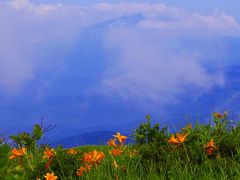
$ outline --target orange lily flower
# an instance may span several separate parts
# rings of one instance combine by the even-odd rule
[[[104,159],[105,155],[103,152],[99,152],[95,150],[89,153],[84,153],[83,160],[85,162],[87,162],[91,164],[98,164]]]
[[[214,139],[211,139],[205,146],[204,144],[204,148],[218,148],[213,144],[215,144]]]
[[[225,112],[222,114],[218,112],[214,112],[213,114],[215,119],[216,118],[221,119],[227,117],[228,113],[227,111],[223,111]]]
[[[45,179],[46,180],[57,180],[59,178],[53,174],[55,173],[46,173],[45,177],[44,175]]]
[[[79,169],[77,169],[76,175],[78,176],[82,176],[82,175],[85,170],[86,169],[82,166],[81,165]]]
[[[182,143],[183,143],[188,135],[189,134],[183,134],[181,135],[177,133],[177,137],[179,142]]]
[[[49,149],[51,148],[46,147],[44,153],[43,159],[49,159],[53,157],[54,155],[55,157],[55,154],[54,149]]]
[[[78,176],[82,176],[83,174],[83,172],[90,172],[92,167],[92,165],[90,164],[86,164],[86,167],[82,166],[81,165],[79,169],[77,169],[76,175]]]
[[[27,150],[25,147],[23,147],[19,149],[14,148],[13,150],[12,148],[12,154],[9,158],[9,159],[13,160],[11,159],[15,159],[15,158],[24,156],[26,154]]]
[[[192,128],[192,124],[190,123],[189,123],[185,126],[187,127],[182,128],[183,132],[185,130],[186,131],[191,129]]]
[[[45,166],[46,169],[50,168],[51,165],[53,161],[51,157],[46,163]]]
[[[67,154],[71,155],[75,155],[78,154],[78,151],[73,148],[71,148],[67,150]]]
[[[215,144],[214,139],[212,139],[205,145],[204,146],[205,150],[206,149],[208,155],[212,155],[214,150],[215,149],[219,149],[213,144]]]
[[[124,151],[119,148],[116,149],[112,149],[111,154],[114,154],[112,155],[117,156],[122,155],[123,152]]]
[[[214,148],[213,150],[213,148],[209,148],[208,150],[207,148],[207,153],[208,155],[212,155],[213,153]]]
[[[92,165],[90,164],[86,164],[85,170],[86,172],[90,172],[92,167]]]
[[[168,141],[168,143],[178,145],[182,144],[186,139],[187,135],[188,137],[188,132],[187,134],[181,134],[177,133],[176,136],[177,137],[174,137],[173,133]]]
[[[116,138],[112,139],[111,139],[106,143],[110,146],[112,146],[117,147],[116,142]]]
[[[218,112],[214,112],[214,118],[218,118],[220,119],[224,116],[222,114]]]
[[[119,142],[120,143],[124,143],[127,138],[127,136],[125,136],[121,135],[118,131],[115,136],[114,134],[113,137],[117,138]]]
[[[169,143],[174,144],[179,144],[179,140],[178,142],[177,138],[175,138],[173,134],[172,134],[169,140],[168,141]]]

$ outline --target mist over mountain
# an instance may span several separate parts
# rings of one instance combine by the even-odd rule
[[[168,7],[160,4],[156,6],[143,4],[139,5],[133,4],[129,9],[125,9],[125,4],[101,4],[88,8],[66,7],[72,10],[56,6],[50,7],[58,9],[47,19],[48,11],[40,6],[28,4],[25,8],[31,7],[30,15],[35,7],[39,19],[38,23],[32,20],[27,21],[29,16],[23,17],[20,22],[30,23],[32,29],[19,29],[19,41],[13,41],[15,45],[21,44],[23,48],[16,52],[16,57],[6,51],[1,50],[3,46],[0,43],[0,76],[8,78],[0,78],[0,131],[7,135],[25,130],[30,131],[34,124],[42,121],[45,126],[56,124],[56,128],[46,134],[46,138],[55,143],[62,143],[67,146],[71,146],[87,144],[96,144],[109,138],[118,131],[128,134],[140,124],[145,121],[145,115],[151,114],[153,123],[158,123],[162,126],[168,125],[172,128],[180,128],[188,122],[196,122],[209,123],[212,111],[220,111],[229,110],[231,117],[237,120],[239,119],[240,93],[240,50],[239,24],[236,19],[223,13],[214,13],[210,15],[194,14],[180,8]],[[57,23],[45,29],[46,24],[53,22]],[[24,31],[32,33],[25,37]],[[12,63],[7,65],[7,61],[12,59]],[[66,20],[60,18],[66,16]],[[85,23],[84,19],[90,20]],[[79,12],[74,14],[68,12]],[[70,13],[71,18],[67,18]]]

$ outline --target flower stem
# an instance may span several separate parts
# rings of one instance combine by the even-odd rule
[[[185,145],[183,143],[184,150],[188,161],[190,164],[190,159],[187,152]]]
[[[26,157],[28,164],[32,171],[34,171],[34,170],[30,162],[28,157],[26,155]]]

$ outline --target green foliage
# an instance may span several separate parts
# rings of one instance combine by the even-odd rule
[[[151,119],[150,115],[147,115],[146,118],[147,122],[143,123],[134,131],[133,135],[134,141],[137,145],[141,155],[144,159],[148,159],[156,161],[165,160],[161,157],[165,154],[166,154],[166,150],[162,148],[165,144],[166,146],[166,132],[167,128],[165,127],[161,129],[160,128],[158,123],[153,126],[151,124]]]
[[[25,132],[23,132],[17,135],[11,135],[10,138],[15,142],[18,147],[26,147],[27,149],[34,150],[36,147],[38,139],[39,140],[40,140],[43,134],[43,131],[41,127],[39,126],[41,125],[36,124],[33,129],[32,134]]]
[[[166,131],[166,127],[165,127],[161,130],[160,130],[158,122],[157,124],[155,124],[152,128],[151,123],[151,119],[150,115],[147,115],[146,118],[147,122],[143,123],[135,130],[133,135],[135,143],[141,145],[156,143],[160,143],[164,141],[164,139]]]
[[[194,127],[189,124],[180,131],[173,134],[169,134],[166,127],[160,128],[159,124],[152,125],[151,119],[150,115],[146,116],[146,122],[141,124],[134,132],[133,136],[135,144],[127,146],[123,145],[119,146],[124,150],[122,154],[116,156],[112,154],[112,150],[117,146],[83,146],[78,148],[78,153],[74,154],[69,154],[67,149],[65,149],[60,145],[53,150],[48,145],[44,146],[37,146],[37,141],[43,136],[43,129],[38,125],[34,126],[32,133],[23,132],[16,135],[11,136],[17,146],[17,151],[22,147],[28,149],[26,153],[11,160],[8,158],[11,154],[10,147],[5,141],[0,142],[0,180],[27,180],[39,178],[44,179],[44,174],[53,172],[60,179],[84,179],[88,180],[92,179],[96,180],[107,179],[199,179],[240,179],[240,123],[233,128],[230,128],[229,123],[230,121],[226,115],[214,114],[213,121],[215,125],[196,123]],[[104,152],[105,156],[104,160],[99,164],[93,165],[90,172],[84,172],[81,177],[76,177],[76,172],[79,167],[84,166],[83,154],[95,150]],[[180,136],[187,135],[183,142],[171,143],[170,139],[179,137]],[[52,157],[47,158],[43,158],[46,153],[45,147],[49,147],[54,152]],[[208,154],[206,146],[212,139],[214,143],[214,150]]]
[[[13,166],[9,163],[8,157],[10,150],[10,146],[6,144],[4,144],[0,146],[0,174],[1,180],[3,179],[4,180],[24,180],[25,177],[24,172],[24,168],[19,165]]]
[[[6,171],[8,162],[8,154],[10,150],[10,147],[6,144],[2,145],[0,145],[0,176]]]
[[[193,163],[204,163],[206,159],[210,158],[225,157],[235,157],[238,153],[238,149],[240,145],[240,126],[238,125],[234,128],[229,128],[229,122],[227,114],[222,115],[218,112],[219,116],[218,118],[214,113],[213,119],[214,125],[212,126],[209,124],[196,124],[193,129],[190,124],[183,128],[180,134],[187,134],[186,142],[185,140],[184,143],[179,143],[179,145],[170,144],[168,141],[170,139],[170,135],[166,133],[166,127],[161,129],[160,131],[159,124],[151,125],[151,119],[149,115],[146,118],[147,122],[142,124],[134,131],[133,136],[136,144],[144,161],[147,160],[159,162],[164,163],[168,161],[172,161],[174,159],[178,159],[184,162]],[[210,156],[207,153],[207,149],[203,147],[213,138],[216,147]]]
[[[32,139],[34,139],[36,141],[40,139],[41,139],[41,138],[43,134],[42,128],[41,128],[39,124],[36,124],[34,127],[32,134]]]

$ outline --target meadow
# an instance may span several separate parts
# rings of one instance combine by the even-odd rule
[[[77,179],[96,180],[122,180],[130,180],[147,179],[151,180],[158,179],[219,179],[240,179],[240,124],[229,119],[228,112],[221,113],[214,112],[211,124],[203,124],[197,123],[193,125],[189,123],[178,132],[170,132],[167,127],[162,127],[158,124],[151,124],[151,117],[148,115],[145,123],[140,124],[130,136],[123,135],[119,132],[110,137],[106,145],[96,146],[84,146],[65,149],[60,145],[56,148],[52,148],[47,144],[39,144],[38,141],[42,138],[44,131],[40,125],[36,124],[31,133],[25,132],[10,136],[11,144],[6,138],[2,137],[0,141],[0,180],[29,180],[51,180],[60,179],[73,180]]]

